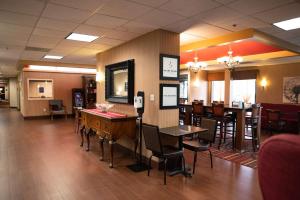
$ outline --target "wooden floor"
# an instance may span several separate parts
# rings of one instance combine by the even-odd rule
[[[74,133],[73,120],[58,119],[53,121],[45,119],[41,120],[23,120],[19,112],[5,108],[0,108],[0,200],[18,199],[43,200],[53,199],[58,200],[62,199],[79,200],[98,199],[119,200],[149,199],[153,200],[166,199],[179,200],[183,199],[224,200],[252,200],[261,199],[256,170],[216,158],[214,158],[214,169],[210,169],[209,160],[198,155],[198,164],[196,174],[191,178],[186,178],[180,175],[172,177],[167,177],[167,186],[163,185],[162,172],[154,168],[150,177],[147,177],[146,172],[134,173],[127,169],[126,165],[133,162],[132,156],[118,153],[115,160],[115,169],[110,169],[107,162],[99,162],[98,157],[99,149],[94,140],[91,152],[86,152],[79,146],[80,138]],[[190,153],[186,151],[187,163],[192,162]]]

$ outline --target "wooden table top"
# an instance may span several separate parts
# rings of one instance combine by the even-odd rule
[[[239,106],[232,106],[228,104],[224,104],[224,108],[229,109],[245,110],[252,108],[250,107],[252,106],[247,106],[243,107]],[[192,106],[192,102],[188,102],[186,103],[180,103],[179,106]],[[212,104],[203,104],[204,107],[208,107],[208,108],[212,107]]]
[[[159,129],[159,132],[164,134],[176,137],[178,137],[192,134],[204,132],[208,130],[209,129],[206,129],[199,127],[187,125],[179,125],[181,126],[176,126],[163,128]]]
[[[135,118],[136,120],[137,116],[124,114],[120,113],[112,112],[103,112],[99,109],[85,109],[81,110],[81,112],[90,114],[105,118],[110,119],[122,119]]]

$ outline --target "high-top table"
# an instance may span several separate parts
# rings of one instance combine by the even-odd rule
[[[100,160],[102,161],[104,156],[104,152],[103,143],[105,139],[109,141],[110,153],[110,160],[109,167],[113,168],[113,151],[114,153],[113,147],[116,141],[121,137],[125,135],[132,139],[136,139],[136,122],[137,116],[131,116],[124,114],[112,112],[105,112],[107,113],[102,112],[98,109],[82,109],[81,112],[82,120],[82,124],[84,127],[84,131],[87,137],[87,150],[89,150],[90,143],[89,136],[90,130],[94,130],[99,137],[99,142],[101,151],[100,156]],[[82,137],[82,145],[83,143],[83,135]]]
[[[224,107],[225,111],[228,111],[235,112],[237,117],[236,122],[236,128],[235,145],[235,149],[241,151],[243,151],[244,147],[245,129],[245,119],[246,113],[247,111],[251,111],[251,107],[240,107],[242,106],[235,107],[228,105],[225,104]],[[191,122],[192,106],[192,102],[188,102],[186,103],[182,103],[178,105],[186,108],[186,116],[188,120],[185,121],[185,123],[190,124]],[[260,107],[259,113],[258,126],[257,131],[257,135],[260,136],[261,126],[261,109]],[[212,104],[205,104],[203,105],[205,109],[210,109],[212,108]]]

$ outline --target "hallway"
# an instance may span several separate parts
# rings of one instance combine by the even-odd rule
[[[167,178],[167,185],[163,187],[162,173],[155,168],[151,171],[151,176],[147,177],[146,172],[134,173],[126,168],[127,164],[134,162],[131,155],[116,154],[116,165],[115,169],[110,169],[107,162],[99,162],[98,157],[99,149],[94,137],[92,141],[92,150],[88,153],[79,147],[80,137],[74,133],[73,119],[57,119],[53,121],[47,119],[33,120],[24,120],[17,110],[0,108],[0,200],[38,199],[42,200],[53,199],[57,200],[64,199],[120,199],[124,200],[141,199],[172,199],[176,200],[183,199],[250,199],[261,199],[258,184],[256,170],[216,158],[214,160],[214,169],[211,170],[207,158],[199,157],[197,173],[191,178],[186,178],[180,175]],[[187,154],[187,162],[191,162],[190,156]]]

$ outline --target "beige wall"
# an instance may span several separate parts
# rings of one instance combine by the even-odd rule
[[[207,103],[207,94],[208,86],[207,75],[207,71],[200,70],[200,71],[196,73],[192,72],[189,72],[189,101],[198,100],[204,100],[204,103]]]
[[[259,71],[259,75],[257,83],[257,92],[256,101],[260,103],[283,103],[283,78],[286,77],[291,77],[300,76],[300,63],[293,63],[291,64],[285,64],[268,66],[264,66],[258,67]],[[264,77],[267,81],[267,85],[264,91],[260,85],[260,82]]]
[[[67,108],[68,113],[72,113],[72,88],[82,88],[82,74],[71,74],[61,73],[39,72],[22,72],[22,77],[21,81],[22,85],[21,90],[21,112],[24,117],[37,116],[49,115],[49,105],[48,100],[28,100],[28,79],[53,79],[54,93],[54,99],[63,99],[64,104]],[[46,111],[43,110],[46,109]]]
[[[139,91],[145,91],[145,105],[144,122],[147,123],[158,125],[162,127],[170,126],[178,124],[178,109],[166,110],[159,110],[159,83],[180,83],[177,81],[159,81],[159,57],[160,53],[175,55],[179,55],[179,34],[161,30],[156,30],[110,50],[97,54],[97,67],[103,79],[98,85],[97,96],[97,102],[101,103],[105,102],[105,97],[104,92],[105,88],[104,81],[104,73],[106,65],[115,63],[131,59],[135,59],[135,94]],[[113,110],[129,114],[136,114],[136,111],[133,105],[115,104]],[[154,94],[154,101],[150,101],[150,94]]]

